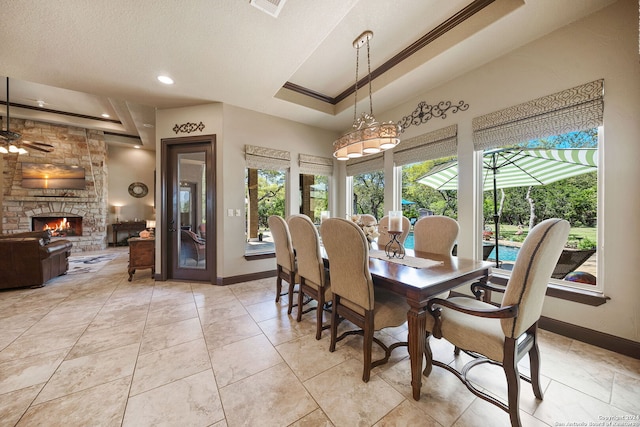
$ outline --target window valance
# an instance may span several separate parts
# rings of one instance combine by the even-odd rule
[[[481,150],[515,144],[535,139],[598,127],[603,124],[603,90],[604,80],[601,79],[498,111],[473,119],[473,138],[475,150]]]
[[[393,149],[393,156],[395,165],[400,166],[421,161],[436,159],[444,157],[453,156],[457,154],[457,125],[451,125],[401,142],[400,144]]]
[[[333,158],[328,158],[303,154],[299,154],[299,166],[301,174],[320,175],[324,175],[331,176],[333,172]]]
[[[247,168],[257,169],[278,170],[285,170],[290,168],[291,161],[290,158],[290,152],[271,148],[249,145],[245,145],[245,156]]]

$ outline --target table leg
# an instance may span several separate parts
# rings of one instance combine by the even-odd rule
[[[420,399],[422,380],[422,366],[425,344],[426,322],[426,311],[421,307],[412,306],[407,315],[408,319],[408,345],[411,364],[411,381],[413,393],[413,397],[416,401]]]

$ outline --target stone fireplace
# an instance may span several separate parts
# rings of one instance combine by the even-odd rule
[[[86,129],[11,118],[11,129],[21,133],[30,140],[44,140],[54,145],[54,150],[47,154],[31,150],[28,154],[5,154],[0,156],[2,163],[2,179],[0,187],[2,191],[2,233],[7,234],[42,230],[45,226],[55,230],[53,239],[62,238],[73,242],[72,252],[104,250],[107,246],[107,226],[108,208],[107,169],[106,164],[107,148],[103,132]],[[83,167],[87,172],[85,178],[85,189],[26,188],[22,186],[22,165],[26,163],[49,163]]]
[[[64,217],[56,216],[46,216],[42,217],[32,217],[32,231],[49,230],[52,237],[61,237],[82,236],[82,217],[78,216],[62,216]]]

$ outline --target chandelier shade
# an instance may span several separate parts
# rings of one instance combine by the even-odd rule
[[[334,157],[339,160],[347,160],[377,153],[395,147],[400,141],[399,137],[400,127],[394,121],[379,123],[373,115],[372,98],[369,42],[373,35],[372,31],[366,31],[353,41],[353,45],[356,50],[356,70],[353,130],[343,135],[333,143]],[[359,56],[359,50],[365,44],[367,49],[368,78],[370,113],[364,113],[357,119],[357,103]]]

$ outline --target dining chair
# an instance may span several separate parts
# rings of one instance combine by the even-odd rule
[[[416,252],[416,256],[420,256],[419,252],[433,253],[443,255],[451,255],[459,232],[459,226],[456,220],[446,216],[433,215],[420,218],[414,226],[414,249]],[[448,291],[434,296],[437,298],[447,298],[450,293]]]
[[[360,214],[360,223],[361,221],[364,225],[377,224],[378,222],[375,216],[370,214]]]
[[[552,218],[541,222],[530,231],[521,248],[506,287],[478,283],[473,286],[474,294],[479,295],[487,291],[496,291],[505,293],[500,306],[467,297],[455,297],[447,299],[433,299],[426,304],[431,316],[427,316],[427,329],[436,338],[443,338],[474,358],[459,371],[455,369],[456,362],[449,364],[433,360],[427,339],[426,351],[427,363],[424,374],[428,376],[432,365],[441,367],[455,374],[473,394],[508,412],[512,426],[520,426],[519,409],[519,377],[531,383],[536,398],[544,399],[540,383],[540,356],[537,341],[537,324],[540,317],[547,286],[554,268],[568,237],[570,226],[566,220]],[[470,368],[483,363],[487,363],[502,366],[506,377],[508,398],[505,402],[480,390],[467,377]],[[528,378],[518,372],[518,361],[528,354],[531,376]]]
[[[288,295],[288,314],[291,314],[293,307],[293,297],[295,285],[299,283],[295,255],[287,222],[281,217],[277,215],[273,215],[268,218],[268,223],[274,243],[276,255],[277,271],[277,276],[276,283],[277,289],[275,302],[279,302],[280,296]],[[287,293],[282,293],[282,282],[284,280],[289,284]]]
[[[406,346],[408,342],[396,342],[387,347],[384,343],[374,336],[374,332],[384,328],[400,326],[407,321],[407,313],[410,308],[405,298],[382,288],[374,288],[372,277],[369,270],[369,249],[367,240],[361,228],[355,222],[339,218],[331,218],[322,223],[320,231],[328,259],[331,279],[332,299],[330,352],[335,352],[336,343],[347,336],[356,334],[363,335],[363,346],[364,364],[362,381],[369,382],[371,368],[387,362],[393,350],[402,345]],[[361,329],[347,331],[337,336],[339,322],[344,319],[349,321]],[[373,341],[385,351],[385,357],[372,362],[372,345]]]
[[[458,222],[454,219],[446,216],[435,215],[420,218],[414,225],[414,250],[424,252],[434,253],[442,255],[450,255],[457,238],[459,230]]]
[[[287,219],[297,263],[297,272],[300,279],[297,308],[297,321],[301,322],[302,314],[316,309],[316,339],[320,340],[323,328],[328,330],[329,326],[323,327],[323,315],[326,303],[332,298],[329,274],[324,265],[321,251],[319,235],[315,225],[307,215],[299,214],[294,214]],[[303,301],[306,296],[318,302],[316,307],[311,306],[305,310]]]
[[[391,234],[388,233],[389,225],[389,216],[385,216],[381,218],[378,227],[378,232],[380,235],[377,240],[378,249],[384,250],[385,246],[392,240]],[[403,246],[410,231],[411,226],[411,222],[408,217],[402,216],[402,232],[397,239]]]

